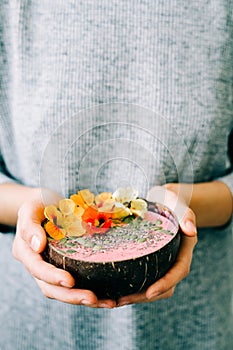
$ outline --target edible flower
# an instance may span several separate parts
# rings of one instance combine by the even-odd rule
[[[116,201],[124,204],[129,203],[133,200],[135,200],[138,196],[138,191],[137,191],[131,187],[128,187],[124,188],[120,188],[115,191],[112,196],[115,200]]]
[[[56,240],[59,240],[67,236],[81,236],[85,234],[105,233],[109,228],[120,225],[126,225],[128,217],[130,220],[139,217],[143,218],[145,213],[147,212],[147,203],[142,199],[138,198],[138,192],[134,189],[130,187],[125,188],[120,188],[113,193],[109,192],[103,192],[95,196],[90,190],[86,189],[78,191],[77,194],[71,195],[69,199],[62,199],[59,203],[58,208],[52,205],[45,207],[44,214],[47,220],[44,227],[50,237]]]
[[[142,199],[138,198],[131,201],[130,205],[130,209],[131,211],[134,215],[143,217],[145,213],[147,210],[147,203]]]
[[[82,216],[82,220],[89,226],[86,226],[88,233],[105,233],[112,225],[112,213],[108,213],[100,212],[97,207],[90,207],[88,208],[87,208]],[[98,228],[98,230],[95,229]]]
[[[78,215],[74,213],[75,207],[75,203],[70,199],[63,199],[59,201],[58,209],[52,205],[46,207],[44,211],[44,215],[48,221],[44,223],[44,227],[49,236],[55,239],[55,240],[59,240],[67,236],[81,236],[86,232],[82,224],[82,220]]]
[[[90,192],[90,190],[86,189],[82,190],[81,190],[76,194],[71,195],[70,199],[75,203],[77,207],[80,207],[84,209],[88,208],[88,207],[94,203],[94,201],[95,197],[93,193]]]

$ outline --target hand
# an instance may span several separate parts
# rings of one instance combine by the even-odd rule
[[[149,287],[144,293],[134,294],[120,298],[118,301],[118,306],[121,306],[136,303],[152,302],[157,300],[171,297],[173,295],[176,285],[187,276],[190,270],[193,250],[197,242],[196,222],[194,213],[188,206],[189,195],[186,192],[185,196],[174,192],[168,189],[170,186],[159,187],[161,186],[155,186],[148,193],[147,199],[151,201],[155,201],[165,205],[175,212],[179,221],[180,227],[184,235],[182,236],[180,249],[176,260],[172,268],[161,278]]]
[[[75,282],[73,277],[66,271],[59,269],[43,260],[41,254],[45,248],[47,239],[45,232],[41,226],[41,223],[44,218],[44,205],[41,200],[40,190],[39,189],[36,197],[24,203],[20,208],[18,213],[18,217],[16,235],[13,245],[13,256],[23,264],[35,279],[42,292],[46,297],[72,304],[89,306],[96,308],[101,307],[112,308],[117,304],[112,300],[98,300],[95,294],[92,291],[73,288]]]

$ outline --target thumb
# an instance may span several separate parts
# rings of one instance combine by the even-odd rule
[[[45,249],[47,241],[45,233],[42,227],[34,224],[34,227],[31,227],[31,231],[32,233],[31,238],[29,238],[30,245],[33,250],[38,253],[40,253]]]
[[[187,208],[184,215],[181,220],[180,223],[180,227],[183,233],[187,235],[188,236],[192,236],[190,237],[196,236],[197,232],[196,223],[196,218],[194,212],[189,208]]]
[[[196,218],[194,213],[187,205],[181,196],[179,196],[174,192],[170,190],[165,187],[159,186],[153,186],[149,191],[147,196],[147,200],[159,202],[165,205],[175,213],[180,225],[181,230],[188,236],[194,236],[197,234],[196,223]]]
[[[41,225],[44,218],[43,211],[44,207],[42,205],[39,201],[30,201],[32,202],[25,203],[20,209],[18,213],[18,220],[17,224],[16,235],[25,241],[35,252],[40,253],[43,251],[46,245],[47,241],[45,232]]]

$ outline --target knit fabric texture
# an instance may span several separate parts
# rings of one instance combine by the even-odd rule
[[[77,1],[2,0],[0,6],[0,183],[15,182],[35,187],[50,187],[65,196],[75,192],[80,188],[89,188],[96,192],[114,190],[118,187],[131,185],[138,189],[141,196],[145,196],[150,186],[173,182],[204,182],[218,179],[226,183],[233,193],[233,174],[229,156],[229,136],[233,126],[233,7],[230,0],[165,0],[155,1],[127,0]],[[76,349],[81,350],[170,350],[229,350],[233,348],[232,319],[232,226],[230,224],[222,228],[204,229],[198,231],[199,238],[189,276],[177,286],[174,296],[168,300],[107,310],[86,308],[46,299],[41,293],[33,279],[21,264],[13,259],[11,251],[14,232],[0,233],[0,269],[1,291],[0,324],[0,350]]]

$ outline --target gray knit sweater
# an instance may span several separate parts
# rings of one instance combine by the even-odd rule
[[[54,189],[64,195],[75,192],[79,188],[88,187],[94,191],[111,190],[123,185],[134,185],[143,196],[151,186],[172,182],[201,182],[219,179],[225,182],[233,192],[233,175],[229,157],[228,141],[233,125],[233,15],[232,4],[230,0],[150,1],[131,0],[95,1],[2,0],[0,4],[0,183],[13,181],[32,186],[45,186]],[[232,229],[229,225],[220,229],[204,229],[199,231],[199,243],[195,251],[190,275],[177,286],[176,293],[171,299],[149,304],[129,306],[113,310],[94,310],[78,306],[73,306],[46,299],[22,265],[12,259],[11,250],[14,233],[0,234],[0,279],[1,283],[0,332],[0,350],[80,349],[167,350],[232,349]]]

